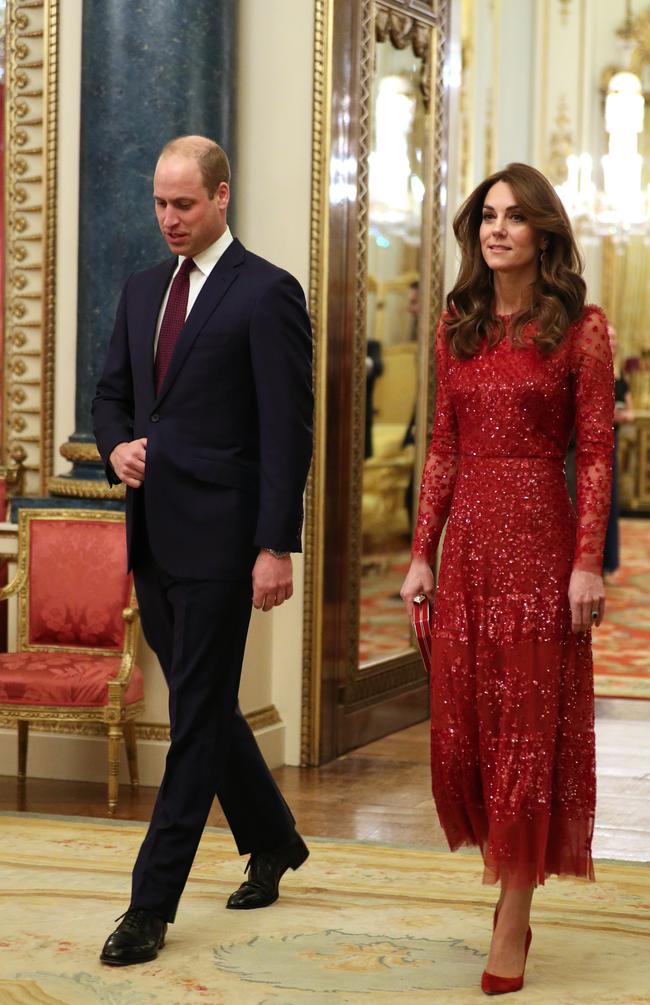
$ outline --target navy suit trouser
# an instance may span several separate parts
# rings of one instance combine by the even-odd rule
[[[251,730],[237,703],[244,650],[252,606],[250,580],[197,580],[172,578],[159,567],[148,548],[143,548],[133,570],[145,638],[157,656],[169,687],[170,744],[166,764],[148,832],[139,852],[133,872],[131,906],[148,909],[167,921],[173,921],[215,795],[219,800],[241,854],[273,849],[289,841],[295,832],[295,821],[263,758]]]

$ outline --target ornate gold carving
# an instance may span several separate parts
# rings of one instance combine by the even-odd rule
[[[53,495],[72,498],[93,499],[123,499],[126,494],[126,486],[122,484],[115,486],[111,486],[106,482],[94,479],[74,479],[61,476],[50,476],[47,481],[47,489]]]
[[[415,56],[422,60],[422,67],[420,84],[426,107],[428,110],[431,96],[430,87],[430,57],[431,53],[430,38],[431,29],[429,25],[421,22],[416,17],[393,10],[389,10],[378,7],[375,19],[375,34],[377,42],[384,42],[389,39],[394,47],[401,50],[410,44]]]
[[[24,462],[26,458],[26,452],[23,446],[19,444],[13,447],[7,464],[0,466],[0,477],[5,481],[7,496],[22,495],[25,473]]]
[[[105,711],[104,707],[66,708],[63,717],[58,710],[42,706],[17,705],[13,706],[5,705],[0,715],[0,727],[6,728],[21,719],[29,721],[30,728],[38,732],[79,735],[98,736],[106,735]],[[129,705],[120,721],[127,721],[143,712],[143,702],[139,701]]]
[[[383,7],[393,9],[397,14],[415,16],[421,21],[427,24],[431,24],[440,20],[440,0],[378,0]]]
[[[495,130],[494,101],[492,89],[488,88],[485,94],[484,157],[484,173],[486,176],[492,173],[495,169]]]
[[[474,95],[471,86],[471,68],[473,53],[473,43],[471,38],[464,38],[461,47],[462,81],[459,97],[459,106],[461,141],[461,152],[460,175],[461,180],[460,193],[463,198],[469,194],[470,188],[472,151],[472,119],[470,110],[473,105],[470,95]]]
[[[444,218],[442,205],[443,168],[446,152],[448,130],[444,78],[447,54],[449,13],[448,0],[440,0],[439,12],[440,24],[436,31],[435,91],[432,166],[432,198],[430,243],[432,248],[428,274],[426,259],[422,271],[423,281],[429,282],[431,293],[429,320],[429,337],[423,357],[420,362],[421,372],[427,375],[425,427],[420,421],[420,468],[424,459],[424,449],[432,423],[435,400],[436,379],[433,361],[433,342],[437,321],[442,311],[443,300],[444,262]]]
[[[549,139],[550,146],[547,173],[550,181],[555,185],[560,184],[566,180],[567,174],[566,159],[574,151],[574,141],[570,126],[570,119],[568,106],[565,96],[561,95],[559,99],[555,120],[555,128]]]
[[[80,442],[68,441],[59,447],[59,452],[64,458],[72,462],[85,461],[99,461],[101,458],[95,443]]]
[[[327,200],[331,93],[331,73],[330,58],[332,5],[330,0],[315,0],[312,126],[312,167],[309,302],[314,339],[313,352],[315,415],[315,443],[314,456],[306,491],[304,534],[305,568],[303,602],[303,663],[301,709],[301,765],[318,764],[322,658],[321,645],[322,641],[323,515],[324,508],[327,367],[326,306],[329,214]]]
[[[54,295],[56,168],[57,32],[58,0],[8,0],[7,19],[5,212],[7,223],[5,254],[8,277],[5,326],[4,426],[1,444],[5,453],[20,445],[27,454],[25,492],[43,493],[45,481],[52,468],[53,448],[54,344]],[[15,393],[25,385],[34,388],[35,405],[28,413],[16,414],[21,397]],[[28,360],[38,345],[40,364],[30,364]],[[31,330],[30,341],[24,335],[24,329]]]
[[[355,368],[351,419],[352,437],[349,507],[350,536],[349,541],[351,594],[357,601],[348,605],[348,642],[347,679],[353,680],[358,670],[359,634],[359,603],[362,548],[362,476],[364,461],[364,435],[365,413],[367,315],[369,188],[369,157],[371,149],[371,117],[373,68],[375,60],[373,23],[371,3],[364,3],[361,24],[361,48],[359,74],[356,243],[355,320],[354,357]]]
[[[647,8],[638,15],[634,22],[632,31],[637,45],[632,57],[634,66],[635,62],[640,67],[650,62],[650,8]]]
[[[63,476],[49,476],[47,483],[48,491],[54,495],[77,498],[100,499],[121,499],[125,497],[126,489],[125,485],[111,486],[103,480],[97,479],[74,479]],[[71,462],[100,460],[100,456],[95,443],[88,443],[68,441],[59,447],[61,455]]]
[[[41,708],[41,714],[37,716],[40,707],[34,706],[34,718],[30,720],[30,729],[40,733],[95,737],[106,735],[106,726],[99,718],[95,720],[89,719],[87,710],[78,711],[72,708],[70,719],[65,721],[51,715],[50,710]],[[272,705],[248,713],[245,717],[253,732],[282,723],[281,717],[276,707]],[[165,723],[154,723],[138,721],[135,725],[135,734],[138,740],[169,742],[169,725]],[[20,713],[24,715],[29,706],[17,707],[17,715],[0,714],[0,728],[10,727],[16,720]],[[129,706],[121,721],[131,721],[143,712],[143,703],[139,702]],[[94,710],[102,716],[102,710]]]
[[[569,18],[571,4],[572,0],[558,0],[559,5],[560,9],[560,19],[563,26],[567,25]]]

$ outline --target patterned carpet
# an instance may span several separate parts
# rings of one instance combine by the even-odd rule
[[[300,871],[285,878],[282,899],[270,909],[253,912],[225,912],[223,902],[242,874],[230,837],[212,829],[205,834],[177,920],[170,930],[167,945],[155,963],[114,970],[100,965],[96,956],[114,918],[124,910],[128,897],[130,867],[144,830],[142,824],[8,814],[0,816],[3,907],[0,917],[0,1002],[4,1005],[328,1005],[394,1005],[397,994],[404,1005],[468,1005],[486,1001],[477,986],[487,953],[494,890],[480,885],[477,857],[380,846],[313,841],[311,858]],[[650,866],[602,864],[597,868],[598,884],[551,881],[537,893],[533,918],[534,937],[524,991],[517,997],[519,1005],[640,1005],[647,1002],[650,985]]]
[[[617,574],[616,583],[607,584],[606,591],[607,610],[604,623],[594,634],[594,659],[596,694],[601,697],[638,698],[650,700],[650,519],[623,518],[620,522],[621,544],[621,566]]]
[[[410,648],[410,630],[403,603],[398,595],[409,566],[410,550],[407,545],[402,549],[390,553],[365,555],[361,583],[359,660],[361,664],[378,659],[383,659]]]
[[[601,628],[594,632],[594,659],[596,694],[601,697],[650,699],[650,519],[625,518],[620,521],[621,543],[621,564],[615,583],[607,584],[607,607],[606,618]],[[360,636],[360,662],[386,657],[409,646],[408,630],[398,592],[408,567],[408,551],[392,555],[374,555],[362,577]]]

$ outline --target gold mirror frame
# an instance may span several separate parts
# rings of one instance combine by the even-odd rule
[[[417,471],[421,468],[434,399],[432,356],[433,327],[441,308],[443,251],[443,166],[446,136],[446,99],[444,77],[448,32],[448,0],[360,0],[356,5],[339,0],[316,0],[314,70],[310,305],[314,334],[315,392],[315,454],[306,500],[302,724],[301,763],[318,765],[347,749],[343,708],[355,709],[358,744],[366,741],[376,728],[372,714],[383,698],[394,700],[406,714],[426,714],[426,683],[416,649],[358,669],[361,532],[367,276],[368,176],[371,82],[376,44],[411,45],[424,66],[423,88],[431,103],[430,171],[423,218],[421,288],[428,291],[420,324],[429,337],[420,340],[419,379],[427,375],[419,394]]]
[[[54,353],[57,133],[57,46],[58,0],[8,0],[6,13],[5,136],[5,289],[2,451],[4,461],[25,459],[25,493],[45,495],[47,478],[52,473],[54,450]]]

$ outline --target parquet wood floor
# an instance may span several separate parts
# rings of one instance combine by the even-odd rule
[[[428,723],[422,723],[350,753],[318,769],[283,767],[274,772],[304,834],[447,850],[430,795]],[[597,857],[650,860],[650,702],[611,700],[597,701],[599,799],[595,846]],[[21,790],[14,778],[0,777],[0,810],[105,817],[105,785],[30,778]],[[149,820],[156,789],[143,787],[134,795],[127,785],[121,789],[117,817],[125,819]],[[216,802],[208,822],[215,826],[227,826]]]

